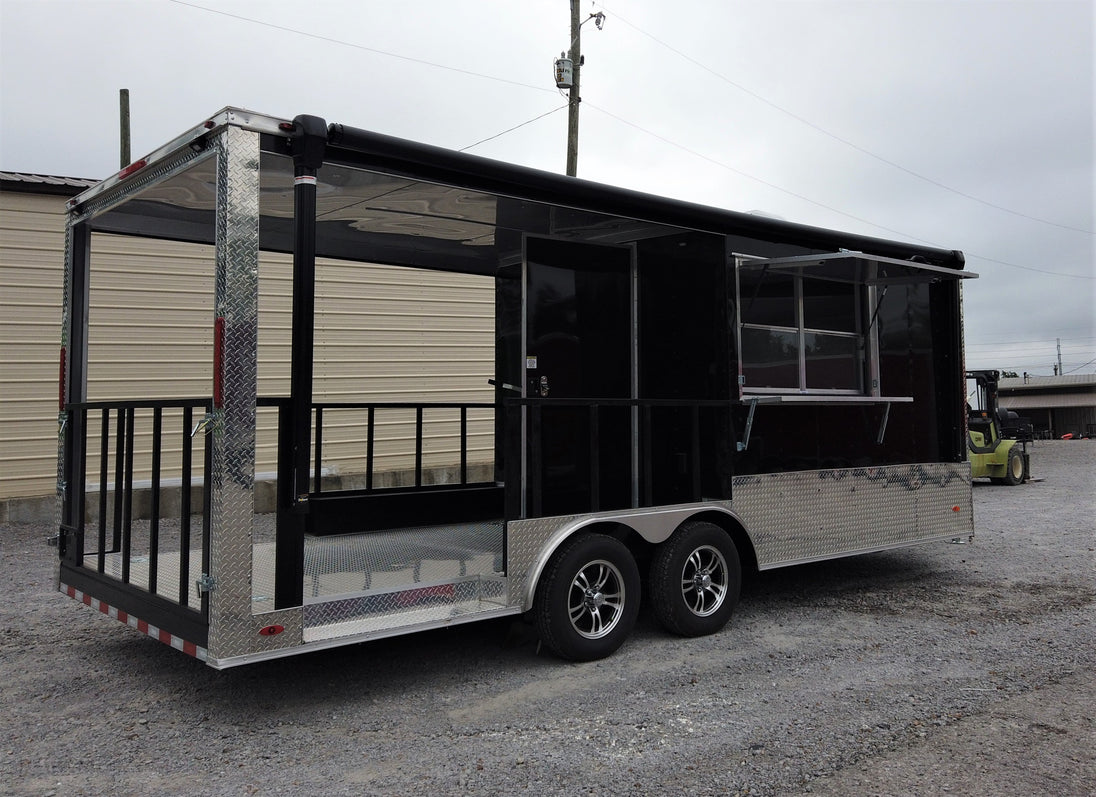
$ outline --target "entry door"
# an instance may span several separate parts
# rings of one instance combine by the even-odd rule
[[[631,507],[636,479],[636,413],[630,402],[635,390],[634,304],[631,248],[528,237],[525,242],[523,290],[523,397],[529,400],[525,406],[524,447],[525,516],[540,516]]]

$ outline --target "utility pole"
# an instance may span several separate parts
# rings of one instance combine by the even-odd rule
[[[120,165],[123,169],[131,163],[130,142],[130,113],[129,90],[122,88],[119,93],[120,115]]]
[[[580,42],[581,30],[579,0],[570,0],[571,24],[570,22],[571,44],[568,54],[573,64],[573,83],[569,91],[568,124],[568,138],[566,168],[566,175],[575,177],[577,172],[579,114],[581,62],[581,46]]]
[[[1057,346],[1057,366],[1056,375],[1063,375],[1062,361],[1061,348],[1061,342],[1060,338],[1056,338]]]

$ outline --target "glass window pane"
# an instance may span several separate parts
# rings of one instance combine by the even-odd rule
[[[745,387],[749,389],[764,388],[799,388],[799,361],[797,345],[798,333],[764,329],[742,328],[742,352]]]
[[[852,284],[814,279],[803,279],[804,328],[856,333],[857,329],[857,315],[856,311],[857,287]]]
[[[806,333],[805,340],[806,376],[808,389],[861,390],[861,364],[859,354],[859,342],[857,338],[811,333]]]
[[[775,273],[757,268],[752,269],[744,267],[739,271],[741,319],[743,323],[757,324],[771,326],[797,327],[794,278],[788,275]]]

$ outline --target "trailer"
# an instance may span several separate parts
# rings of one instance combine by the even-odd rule
[[[668,632],[688,636],[716,633],[726,625],[739,599],[740,573],[973,536],[971,473],[967,460],[961,305],[962,253],[816,228],[659,197],[479,158],[306,116],[286,120],[228,107],[68,203],[59,418],[57,586],[64,593],[217,668],[479,620],[524,614],[552,652],[571,660],[608,656],[627,639],[643,599]],[[333,300],[386,307],[386,288],[353,295],[325,279],[382,267],[423,293],[422,313],[453,353],[469,344],[460,316],[433,303],[445,278],[484,280],[492,315],[478,401],[448,395],[444,369],[424,374],[414,401],[331,388],[366,367],[376,339],[345,344]],[[191,357],[163,343],[146,328],[185,304],[205,318]],[[125,285],[114,262],[130,241],[146,244]],[[359,458],[334,470],[329,461],[334,445],[353,446]],[[396,336],[413,364],[417,332]],[[283,307],[287,325],[270,324],[272,305]],[[382,464],[406,463],[395,477]],[[287,270],[271,287],[276,262]]]

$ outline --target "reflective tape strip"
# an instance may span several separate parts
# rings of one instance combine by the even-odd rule
[[[296,176],[294,179],[294,184],[297,185],[303,184],[308,185],[316,185],[317,181],[316,176],[304,175],[300,176]]]
[[[111,606],[93,597],[62,583],[61,591],[86,605],[186,654],[203,661],[207,661],[207,649],[185,640],[135,617],[124,611]]]

